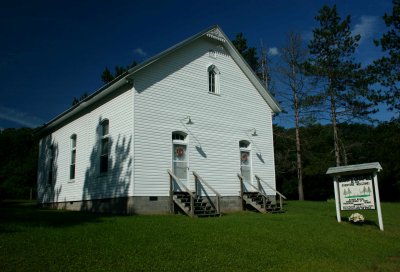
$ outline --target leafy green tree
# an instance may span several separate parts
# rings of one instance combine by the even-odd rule
[[[9,128],[0,131],[0,200],[5,199],[10,199],[21,198],[28,199],[31,191],[35,194],[36,190],[38,148],[38,144],[37,139],[34,138],[32,129],[26,128],[17,129]]]
[[[308,75],[317,79],[321,90],[315,97],[325,111],[329,111],[333,131],[334,153],[337,167],[343,163],[340,154],[340,141],[338,127],[338,123],[358,118],[367,118],[373,104],[367,101],[369,83],[366,79],[360,64],[354,61],[354,53],[358,45],[360,39],[360,35],[351,36],[349,15],[343,21],[338,13],[335,5],[331,8],[325,4],[315,18],[319,22],[319,26],[313,30],[313,38],[309,44],[310,58],[306,61],[304,66]]]
[[[385,87],[384,91],[379,91],[379,97],[381,101],[385,101],[389,107],[389,110],[395,110],[400,111],[400,0],[393,0],[393,5],[392,14],[389,15],[385,13],[383,17],[386,25],[390,30],[384,34],[380,40],[375,41],[376,46],[381,46],[383,51],[387,53],[387,55],[375,61],[372,67],[373,70],[377,76],[378,81]]]
[[[383,201],[400,201],[400,142],[398,138],[400,134],[400,123],[397,119],[392,121],[382,123],[377,126],[362,124],[346,123],[340,124],[340,129],[346,136],[347,159],[349,164],[366,163],[375,161],[381,163],[383,170],[378,174],[380,195]],[[333,196],[332,178],[325,174],[326,170],[334,163],[334,159],[331,155],[331,149],[329,144],[331,141],[331,125],[324,125],[316,124],[301,127],[302,143],[303,172],[304,190],[305,198],[311,200],[325,200]],[[277,182],[277,189],[292,200],[298,198],[297,189],[296,159],[293,141],[295,132],[293,128],[288,129],[274,126],[274,142]],[[369,194],[372,188],[367,188]]]

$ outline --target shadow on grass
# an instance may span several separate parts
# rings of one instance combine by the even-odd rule
[[[8,201],[4,202],[0,202],[0,233],[9,233],[22,231],[24,228],[41,227],[63,228],[86,223],[99,223],[103,221],[101,219],[108,215],[85,212],[80,212],[57,210],[38,207],[35,202],[21,201]]]

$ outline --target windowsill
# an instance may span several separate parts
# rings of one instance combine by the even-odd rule
[[[208,94],[219,96],[222,96],[218,93],[208,92]]]
[[[71,179],[67,182],[70,183],[74,183],[75,181],[75,179]]]

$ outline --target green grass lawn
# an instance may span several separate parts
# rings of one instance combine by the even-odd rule
[[[347,223],[347,217],[352,213],[348,212],[342,214],[344,222],[338,224],[336,218],[334,202],[308,202],[288,201],[285,206],[286,212],[282,214],[262,214],[247,212],[225,215],[220,218],[191,218],[180,215],[154,216],[112,216],[75,212],[49,210],[36,208],[34,204],[23,202],[0,202],[0,271],[189,271],[400,271],[400,203],[382,203],[382,209],[385,232],[379,230],[376,211],[361,211],[366,218],[366,223],[360,226]]]

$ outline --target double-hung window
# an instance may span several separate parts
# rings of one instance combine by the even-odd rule
[[[54,181],[54,169],[55,153],[54,146],[52,145],[50,145],[49,150],[49,158],[48,162],[49,162],[48,181],[48,184],[51,185]]]
[[[76,150],[77,138],[76,134],[73,134],[71,137],[71,153],[70,170],[70,180],[74,180],[75,178],[75,174],[76,166],[75,168],[76,162]]]
[[[219,94],[220,93],[219,84],[219,77],[220,73],[216,66],[214,65],[212,65],[208,67],[208,89],[209,93],[215,94]]]
[[[101,134],[100,153],[100,173],[106,173],[108,172],[109,152],[109,122],[108,120],[104,120],[101,124]]]

